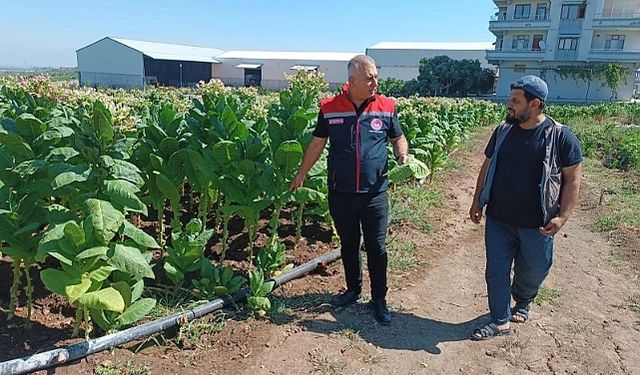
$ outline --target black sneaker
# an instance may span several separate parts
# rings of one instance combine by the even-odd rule
[[[368,303],[372,311],[373,316],[377,322],[383,325],[390,325],[391,321],[391,315],[388,309],[386,304],[386,300],[383,299],[379,300],[372,300]]]
[[[360,292],[352,291],[353,290],[348,290],[343,293],[335,296],[332,299],[331,304],[336,307],[344,307],[351,304],[355,302],[361,298]]]

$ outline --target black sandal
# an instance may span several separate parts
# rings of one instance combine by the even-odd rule
[[[520,323],[524,323],[528,320],[528,316],[530,307],[530,303],[529,305],[523,306],[517,306],[519,305],[514,306],[511,310],[511,316],[510,320],[511,322]]]
[[[501,329],[494,323],[490,323],[482,327],[475,329],[473,333],[470,338],[471,340],[478,341],[485,340],[489,339],[493,337],[504,336],[510,335],[512,331],[510,328],[505,329]]]
[[[510,319],[511,322],[518,323],[525,323],[528,319],[528,313],[526,312],[517,311],[517,312],[512,313],[512,315]]]

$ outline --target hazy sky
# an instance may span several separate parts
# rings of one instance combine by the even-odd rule
[[[106,36],[234,50],[327,51],[364,52],[365,48],[382,41],[461,42],[490,42],[495,41],[488,29],[489,18],[497,8],[491,0],[340,1],[326,0],[317,2],[285,0],[259,1],[226,0],[212,1],[181,1],[148,0],[130,1],[0,0],[0,66],[76,66],[76,50]]]

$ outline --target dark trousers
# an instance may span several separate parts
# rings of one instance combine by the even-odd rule
[[[347,289],[358,292],[362,291],[362,276],[360,256],[360,239],[362,234],[367,255],[367,261],[371,284],[371,295],[374,300],[384,299],[387,291],[387,265],[388,261],[385,243],[388,223],[388,214],[389,208],[387,192],[369,193],[344,193],[332,191],[329,194],[329,208],[340,238],[341,246],[341,252],[345,273]]]
[[[553,262],[553,237],[542,235],[537,228],[521,228],[487,217],[485,228],[486,260],[486,268],[485,277],[487,284],[489,307],[492,322],[500,325],[509,322],[511,315],[510,300],[513,296],[516,309],[527,307],[535,298],[543,281],[548,274]],[[513,266],[513,280],[510,275]]]

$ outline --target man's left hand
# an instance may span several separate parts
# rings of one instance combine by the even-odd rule
[[[542,235],[548,236],[552,236],[559,232],[562,227],[563,227],[567,220],[568,219],[560,217],[556,217],[552,219],[551,219],[547,225],[543,227],[540,227],[539,230]]]
[[[406,154],[402,154],[397,156],[396,155],[396,160],[398,164],[402,165],[406,163],[408,159],[408,155]]]

